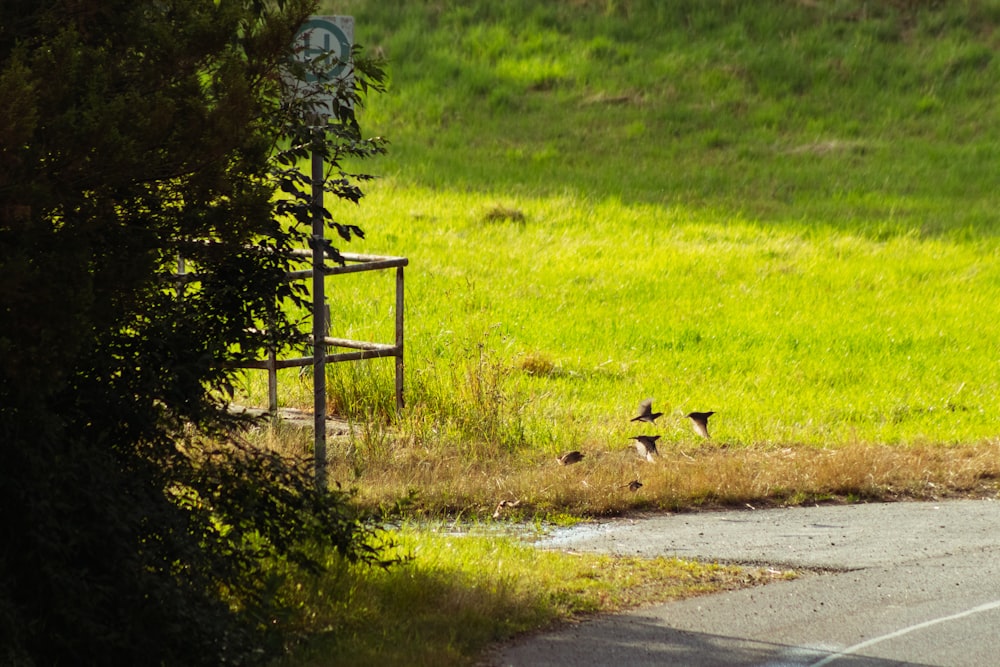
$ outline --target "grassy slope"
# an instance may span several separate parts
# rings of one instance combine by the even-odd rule
[[[404,180],[439,188],[552,195],[570,192],[590,198],[716,209],[767,222],[803,222],[877,234],[991,229],[993,189],[981,170],[997,163],[994,41],[996,2],[949,3],[945,10],[902,13],[887,8],[894,3],[772,1],[768,2],[598,2],[346,3],[357,17],[360,34],[390,58],[396,86],[389,102],[379,100],[371,119],[396,143],[390,168]],[[962,213],[947,211],[960,202]]]
[[[356,16],[358,40],[390,57],[393,91],[372,101],[363,124],[393,140],[390,156],[365,168],[384,175],[360,207],[340,213],[367,228],[369,240],[350,250],[407,255],[407,409],[388,432],[367,422],[346,448],[334,443],[333,476],[359,488],[361,500],[377,507],[414,488],[421,493],[411,510],[488,516],[500,498],[519,498],[525,511],[591,513],[700,504],[939,493],[986,486],[998,471],[998,328],[992,316],[1000,305],[995,174],[1000,144],[997,97],[1000,4],[907,2],[681,1],[352,1],[329,9]],[[494,537],[458,540],[406,529],[399,536],[417,557],[412,565],[385,573],[333,575],[314,590],[296,589],[310,615],[304,631],[338,628],[303,647],[290,664],[471,664],[487,642],[579,612],[650,601],[641,591],[729,586],[747,575],[692,564],[606,560],[538,553]],[[391,278],[357,275],[335,281],[336,334],[391,340]],[[339,365],[331,374],[334,407],[355,417],[392,412],[390,363]],[[625,449],[633,408],[647,394],[657,398],[663,459],[656,467],[641,463]],[[713,444],[698,443],[677,414],[688,409],[716,409]],[[282,400],[309,407],[308,386],[290,372],[282,376]],[[583,464],[560,469],[550,456],[573,446],[588,452]],[[637,494],[622,488],[633,477],[645,482]],[[285,447],[297,438],[278,432]]]
[[[350,250],[407,255],[412,263],[407,275],[407,411],[396,424],[401,439],[368,429],[348,452],[339,474],[372,489],[381,483],[370,472],[400,470],[377,495],[419,486],[432,502],[454,508],[482,496],[481,483],[456,493],[454,476],[468,481],[514,452],[518,470],[565,449],[582,448],[609,465],[607,484],[636,467],[626,448],[637,401],[651,395],[666,415],[657,426],[663,451],[708,460],[726,450],[900,446],[916,458],[891,484],[927,482],[927,447],[972,446],[979,462],[999,446],[1000,327],[992,316],[1000,305],[995,175],[1000,149],[997,95],[1000,3],[848,2],[353,2],[335,7],[356,17],[358,41],[390,58],[393,85],[365,111],[364,126],[393,140],[389,157],[363,167],[383,175],[360,208],[340,213],[369,230],[369,239]],[[337,335],[392,339],[391,279],[354,277],[335,284],[334,322]],[[389,409],[390,363],[335,367],[331,395],[338,411],[359,416]],[[712,408],[716,447],[702,447],[678,415]],[[643,491],[669,505],[686,502],[667,473]],[[449,490],[436,497],[414,461],[444,476]],[[282,398],[309,406],[308,392],[289,375]],[[854,466],[842,488],[858,489],[864,466]],[[999,472],[984,462],[960,483]],[[863,487],[876,495],[891,482],[877,477]],[[808,494],[840,491],[833,483],[803,489]]]

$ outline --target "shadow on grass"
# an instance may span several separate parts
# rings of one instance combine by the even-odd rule
[[[552,604],[546,604],[544,591],[520,591],[512,584],[502,583],[485,586],[458,571],[434,571],[421,565],[419,560],[386,572],[372,572],[324,591],[327,622],[289,657],[275,665],[302,667],[371,667],[393,665],[440,667],[468,665],[491,643],[504,640],[531,629],[544,627],[556,620],[558,613]]]

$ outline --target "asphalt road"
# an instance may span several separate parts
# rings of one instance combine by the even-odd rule
[[[683,514],[604,522],[555,532],[541,547],[650,556],[663,555],[703,560],[797,568],[804,574],[795,580],[675,602],[618,615],[603,616],[548,633],[525,638],[496,652],[488,662],[496,667],[527,666],[627,667],[653,665],[780,667],[885,667],[903,665],[990,667],[1000,664],[1000,501],[962,500],[931,503],[902,503]]]

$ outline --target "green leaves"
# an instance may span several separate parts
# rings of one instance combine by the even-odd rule
[[[306,122],[310,104],[284,101],[278,72],[290,55],[296,29],[314,8],[308,0],[205,2],[198,0],[78,3],[43,0],[0,4],[0,261],[0,506],[13,517],[0,537],[0,581],[16,583],[0,586],[0,645],[38,665],[86,659],[101,664],[209,665],[260,662],[282,643],[271,622],[284,614],[266,594],[277,561],[315,571],[323,549],[334,549],[354,560],[381,562],[345,495],[315,488],[309,463],[228,443],[242,422],[225,410],[236,379],[232,363],[303,345],[307,337],[289,315],[305,304],[305,286],[285,280],[293,267],[292,250],[306,247],[317,215],[344,242],[364,234],[358,226],[338,219],[313,197],[312,177],[302,167],[315,152],[330,170],[321,188],[335,200],[359,202],[366,175],[351,175],[340,165],[344,159],[371,157],[385,148],[382,140],[364,140],[353,113],[366,91],[381,89],[384,71],[360,67],[352,85],[337,88],[336,116],[319,131]]]

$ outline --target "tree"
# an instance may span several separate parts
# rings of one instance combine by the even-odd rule
[[[310,0],[10,0],[0,4],[0,406],[0,658],[3,664],[208,664],[257,662],[281,643],[268,590],[268,563],[280,560],[312,568],[315,548],[335,547],[348,557],[379,563],[381,557],[343,493],[312,487],[309,465],[245,447],[227,436],[236,424],[225,408],[234,382],[232,364],[261,354],[266,347],[301,344],[299,329],[283,312],[281,300],[302,301],[303,293],[285,281],[289,249],[305,243],[312,215],[321,215],[346,240],[361,231],[312,206],[299,160],[310,149],[322,151],[333,172],[327,187],[337,197],[357,202],[363,175],[343,172],[344,158],[369,156],[384,149],[382,140],[363,140],[352,111],[368,89],[380,90],[385,77],[378,64],[358,57],[354,82],[337,88],[337,112],[321,133],[308,129],[309,100],[288,102],[282,94],[282,76],[296,30],[315,7]],[[181,283],[173,275],[180,256],[196,269],[198,281]]]

